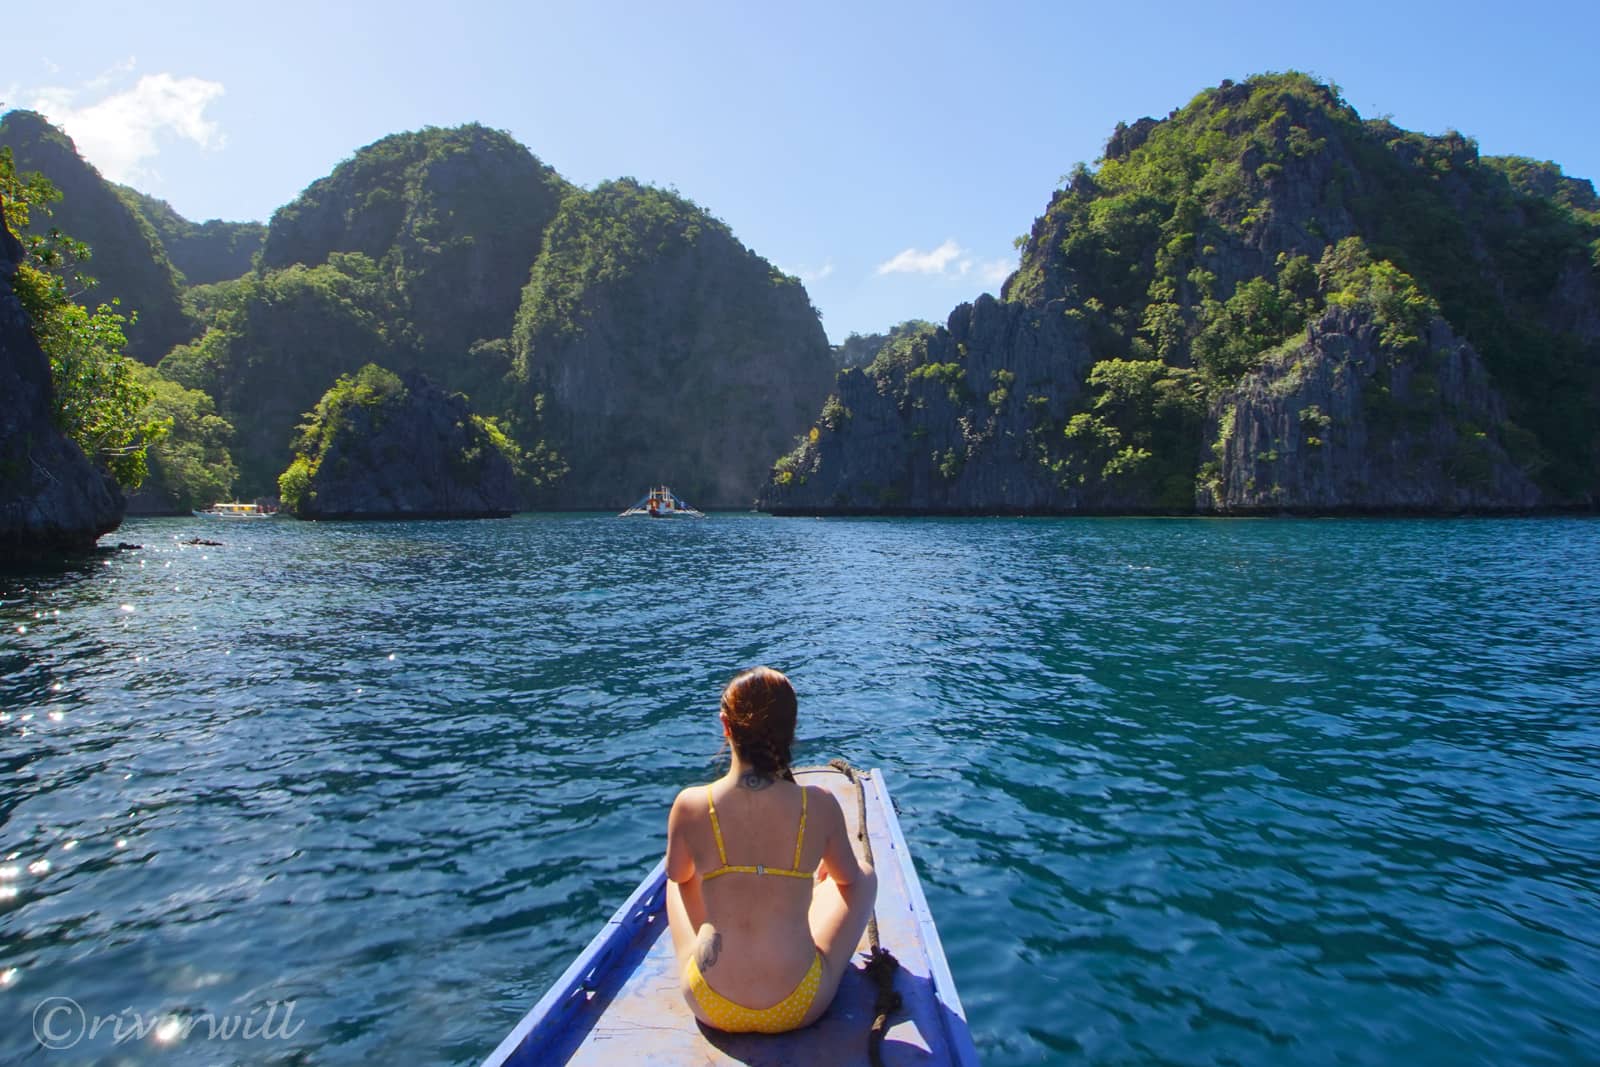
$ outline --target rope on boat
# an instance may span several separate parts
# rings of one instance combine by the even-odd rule
[[[902,997],[893,987],[894,976],[900,965],[892,953],[880,945],[875,906],[867,928],[870,951],[864,970],[877,989],[874,1007],[874,1020],[869,1031],[868,1056],[873,1067],[884,1067],[880,1047],[887,1031],[889,1016],[902,1008]],[[855,787],[858,800],[858,838],[862,843],[867,862],[877,869],[867,828],[866,797],[859,770],[843,759],[835,758],[827,765],[843,774]]]

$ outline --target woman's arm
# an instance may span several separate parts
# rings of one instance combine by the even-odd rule
[[[821,867],[818,873],[819,878],[831,878],[842,887],[860,879],[863,875],[863,866],[859,861],[850,840],[848,828],[842,811],[836,798],[826,790],[815,789],[812,796],[820,795],[822,821],[826,834]]]
[[[693,801],[690,795],[691,791],[686,789],[677,795],[669,813],[668,828],[668,840],[666,856],[666,876],[672,881],[685,884],[695,876],[696,869],[687,838],[687,829],[693,813],[689,810]]]

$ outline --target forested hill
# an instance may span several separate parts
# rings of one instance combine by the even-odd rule
[[[1460,133],[1427,136],[1359,116],[1332,87],[1291,72],[1210,88],[1164,119],[1118,126],[1096,167],[1079,166],[1034,224],[1003,295],[956,308],[944,327],[902,331],[864,368],[843,371],[811,434],[776,466],[763,503],[778,511],[1452,511],[1594,506],[1600,491],[1600,207],[1591,184],[1533,159],[1485,157]]]
[[[722,223],[683,197],[626,181],[576,189],[504,133],[468,126],[390,136],[361,150],[273,216],[256,275],[193,291],[190,302],[208,329],[199,342],[174,349],[161,366],[179,382],[210,392],[239,429],[236,451],[245,490],[268,493],[287,463],[295,426],[335,379],[373,361],[402,372],[419,371],[468,396],[476,413],[501,418],[525,452],[525,503],[548,507],[621,508],[652,482],[668,482],[703,506],[748,507],[764,482],[770,459],[802,428],[826,392],[829,374],[826,337],[802,287],[741,245]],[[724,417],[735,399],[741,416]]]
[[[523,503],[550,507],[621,508],[654,482],[666,482],[700,506],[748,507],[764,482],[772,458],[808,424],[831,379],[827,340],[802,285],[741,244],[721,221],[685,197],[626,179],[586,190],[574,187],[505,133],[474,125],[391,135],[361,149],[276,212],[269,225],[187,221],[162,201],[107,183],[77,155],[69,139],[32,113],[12,112],[3,123],[21,170],[38,169],[64,192],[49,223],[92,245],[91,271],[102,278],[97,300],[116,295],[140,317],[135,351],[169,379],[216,403],[203,446],[209,493],[223,480],[242,496],[274,496],[304,416],[337,380],[370,363],[428,377],[467,396],[474,414],[498,419],[520,447]],[[233,429],[227,454],[219,449],[217,427]]]
[[[414,328],[413,345],[459,358],[475,340],[506,336],[547,224],[573,187],[507,134],[476,125],[392,135],[362,149],[273,215],[262,254],[262,266],[267,272],[299,264],[314,268],[336,253],[358,253],[369,258],[392,284],[397,309]]]
[[[806,425],[827,391],[833,368],[825,333],[802,285],[742,245],[724,224],[680,196],[625,178],[569,197],[551,225],[523,296],[511,344],[520,413],[537,413],[539,436],[555,443],[571,472],[545,503],[596,507],[628,502],[644,486],[664,481],[699,507],[750,507],[775,458]]]
[[[161,364],[175,380],[210,393],[237,428],[235,448],[243,493],[270,496],[291,459],[296,427],[337,379],[369,363],[424,373],[451,389],[465,392],[480,413],[512,416],[506,382],[511,366],[506,340],[546,224],[571,187],[506,134],[468,126],[391,135],[361,149],[272,216],[256,270],[244,277],[190,290],[189,303],[205,329],[197,342],[176,347]]]
[[[267,227],[260,222],[232,222],[213,219],[198,224],[181,216],[165,201],[152,197],[126,186],[116,186],[117,191],[154,229],[169,260],[181,275],[181,281],[188,285],[205,284],[239,277],[253,269],[255,255],[261,250]]]
[[[130,353],[147,363],[155,363],[174,345],[192,337],[192,325],[181,305],[180,281],[151,223],[93,168],[79,156],[71,139],[35,112],[15,109],[0,118],[0,148],[10,148],[17,173],[38,172],[44,174],[62,195],[51,216],[41,216],[37,224],[56,229],[90,245],[94,255],[86,270],[98,283],[80,298],[88,304],[120,299],[123,311],[137,310],[139,320],[126,329]]]

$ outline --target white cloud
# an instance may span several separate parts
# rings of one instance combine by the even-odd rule
[[[160,152],[160,141],[175,137],[190,141],[205,149],[220,149],[226,141],[217,123],[206,118],[205,109],[224,92],[223,84],[194,77],[178,77],[166,72],[141,76],[132,87],[113,91],[113,87],[134,69],[131,59],[79,87],[46,87],[24,93],[25,106],[40,112],[70,135],[83,156],[111,181],[127,183],[155,176],[147,164]]]
[[[956,280],[974,277],[986,284],[997,285],[1004,282],[1015,265],[1008,259],[980,260],[974,258],[952,238],[931,251],[923,252],[913,248],[907,249],[876,267],[876,273],[880,276],[895,273],[920,273]]]
[[[1015,268],[1015,264],[1010,260],[1002,258],[979,264],[977,268],[979,278],[988,284],[997,285],[1004,283]]]
[[[790,272],[804,284],[809,286],[818,283],[829,277],[834,273],[835,267],[833,261],[829,258],[821,267],[813,269],[802,267]]]
[[[890,259],[878,265],[875,273],[880,276],[895,273],[945,274],[948,266],[962,255],[963,250],[952,238],[931,251],[923,252],[913,248],[905,249]]]

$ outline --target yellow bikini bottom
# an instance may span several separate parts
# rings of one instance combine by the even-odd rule
[[[710,987],[700,972],[693,954],[685,964],[684,971],[691,992],[700,1007],[704,1019],[715,1028],[728,1032],[782,1033],[797,1028],[811,1006],[819,988],[822,971],[822,956],[818,953],[798,986],[783,1001],[763,1009],[746,1008],[726,998]]]

